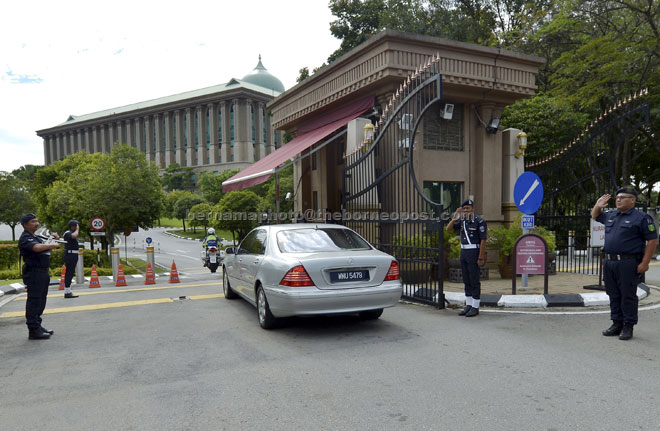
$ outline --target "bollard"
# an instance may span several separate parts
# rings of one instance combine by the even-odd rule
[[[574,261],[575,255],[575,231],[570,230],[569,232],[568,230],[568,266],[572,266],[572,262]]]
[[[112,247],[111,250],[111,258],[113,274],[113,280],[116,284],[117,279],[118,269],[120,257],[119,254],[119,248],[117,247]]]
[[[146,257],[147,263],[150,263],[152,267],[153,268],[155,264],[154,253],[154,247],[150,246],[146,248]]]
[[[84,275],[84,267],[83,248],[81,247],[78,251],[78,260],[76,266],[76,284],[84,284],[85,280]]]
[[[133,252],[135,252],[135,246],[136,242],[135,238],[133,238]]]

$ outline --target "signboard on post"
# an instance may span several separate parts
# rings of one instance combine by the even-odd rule
[[[90,227],[95,231],[102,231],[105,227],[105,220],[100,217],[95,217],[90,220]]]
[[[516,274],[544,274],[544,294],[548,294],[548,271],[547,244],[544,238],[536,234],[530,233],[523,235],[517,239],[514,246],[512,263],[513,267],[512,294],[516,294]]]
[[[535,219],[533,215],[523,215],[521,218],[522,229],[533,229],[534,227]]]
[[[152,238],[150,237],[146,237],[145,242],[148,244],[146,245],[150,245],[152,242]]]
[[[598,222],[591,218],[590,231],[590,247],[604,247],[605,231],[605,227],[603,223]]]
[[[514,198],[517,208],[524,214],[530,215],[535,213],[539,208],[543,199],[544,190],[540,178],[534,172],[528,171],[519,176],[514,186]]]

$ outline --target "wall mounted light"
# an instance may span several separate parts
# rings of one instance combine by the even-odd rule
[[[444,104],[444,109],[442,114],[442,118],[447,120],[451,120],[453,116],[454,104]]]
[[[527,139],[528,135],[524,132],[522,131],[517,135],[519,151],[515,153],[515,157],[518,158],[522,157],[525,155],[525,151],[527,147]]]
[[[491,118],[485,130],[487,134],[493,134],[497,133],[500,123],[500,118],[496,117],[491,117]]]
[[[364,127],[363,129],[364,133],[364,143],[370,143],[373,141],[374,131],[374,127],[372,123],[368,122]]]

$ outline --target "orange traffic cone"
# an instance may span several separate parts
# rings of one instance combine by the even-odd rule
[[[178,273],[175,262],[173,261],[170,273],[169,283],[178,283],[180,282]]]
[[[119,263],[118,270],[118,271],[116,283],[116,287],[125,286],[127,286],[127,283],[123,269],[123,265]]]
[[[61,276],[59,284],[59,289],[57,290],[65,290],[65,280],[66,270],[66,266],[63,266],[61,272]]]
[[[93,265],[91,271],[90,281],[89,288],[99,288],[101,287],[100,282],[98,276],[96,265]]]
[[[151,284],[155,284],[155,275],[150,262],[148,262],[147,265],[147,269],[145,277],[145,281],[144,284],[147,285]]]

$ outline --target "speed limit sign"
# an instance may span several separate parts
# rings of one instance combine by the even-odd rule
[[[90,220],[90,227],[94,230],[96,231],[100,231],[104,229],[105,225],[105,221],[100,217],[95,217]]]

